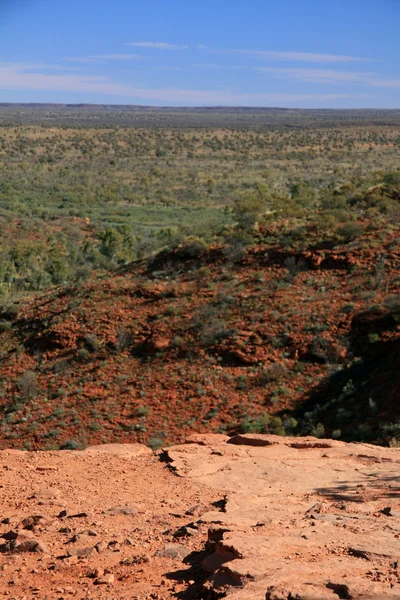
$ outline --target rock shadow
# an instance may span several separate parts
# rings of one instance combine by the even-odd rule
[[[316,488],[315,492],[324,497],[333,501],[337,501],[361,503],[371,501],[387,501],[391,499],[400,500],[400,476],[380,476],[376,473],[371,473],[358,480],[349,482],[345,481],[338,482],[335,486],[320,488]]]
[[[201,565],[202,561],[211,553],[208,550],[203,551],[193,552],[186,557],[182,562],[188,567],[164,574],[166,578],[181,583],[187,583],[188,587],[184,590],[176,593],[174,597],[179,600],[216,600],[223,597],[212,590],[207,590],[204,585],[210,574],[205,572]]]

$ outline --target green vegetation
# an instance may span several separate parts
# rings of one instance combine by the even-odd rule
[[[337,116],[337,127],[329,127],[329,116],[317,111],[298,111],[294,117],[305,126],[293,130],[282,126],[288,115],[283,111],[271,112],[237,113],[245,121],[242,128],[234,128],[228,119],[227,126],[209,127],[216,115],[191,111],[185,124],[196,118],[199,125],[196,129],[167,127],[180,112],[142,112],[140,122],[128,120],[137,112],[100,110],[89,113],[76,108],[46,112],[37,108],[21,112],[15,107],[3,107],[0,112],[0,181],[0,294],[8,296],[88,278],[94,269],[114,269],[148,256],[162,248],[184,244],[187,254],[199,252],[207,243],[224,242],[226,256],[234,262],[243,258],[258,222],[283,217],[302,219],[314,211],[316,226],[324,233],[333,233],[347,244],[361,236],[365,228],[362,218],[398,220],[400,216],[398,159],[400,139],[397,129],[389,126],[377,128],[373,120],[383,117],[379,113],[369,115],[371,122],[365,126],[366,113]],[[303,237],[305,231],[300,227],[281,241],[288,246]],[[218,114],[221,123],[236,112],[221,110]],[[106,113],[108,125],[93,127]],[[260,126],[273,116],[274,121],[268,128]],[[389,111],[387,118],[396,119],[397,113]],[[364,128],[355,126],[358,117]],[[121,114],[128,122],[120,123]],[[318,128],[324,115],[323,128]]]
[[[382,348],[394,348],[400,315],[398,260],[400,216],[400,118],[396,111],[370,113],[359,111],[223,111],[155,111],[119,109],[31,108],[0,107],[0,396],[3,400],[2,436],[17,443],[21,430],[36,445],[80,447],[88,440],[133,439],[158,447],[194,429],[322,436],[397,444],[400,433],[395,399],[380,403],[390,379],[379,380],[380,372],[396,373],[387,349],[381,364]],[[371,392],[366,384],[373,375],[380,385]],[[357,317],[364,311],[368,317],[357,330]]]

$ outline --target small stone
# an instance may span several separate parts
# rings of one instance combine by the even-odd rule
[[[120,564],[120,565],[127,566],[138,565],[142,564],[149,563],[151,562],[151,558],[146,554],[142,554],[138,555],[135,555],[131,557],[123,559],[121,559]]]
[[[108,547],[106,543],[103,541],[99,541],[95,546],[95,548],[99,554],[104,552],[107,548]]]
[[[28,530],[33,531],[34,529],[37,525],[46,521],[45,517],[41,515],[34,515],[26,518],[22,520],[20,526],[21,524],[22,528]]]
[[[89,571],[87,576],[94,579],[100,578],[104,576],[104,569],[100,567],[99,567]]]
[[[167,544],[163,550],[156,551],[155,555],[164,558],[177,559],[184,560],[192,551],[186,547],[179,544]]]
[[[90,536],[84,532],[76,534],[70,539],[69,543],[80,543],[81,546],[90,543]]]
[[[138,510],[134,507],[130,506],[115,506],[110,508],[103,511],[102,510],[102,514],[115,515],[136,515],[138,514]]]
[[[76,565],[79,561],[78,557],[76,556],[68,556],[62,561],[66,564],[71,565]]]
[[[191,536],[192,536],[198,533],[198,527],[193,523],[192,523],[185,526],[183,526],[177,530],[173,533],[173,537],[176,538]]]
[[[198,504],[197,504],[186,511],[185,514],[189,516],[194,516],[200,514],[200,511],[201,513],[203,509],[202,505]]]
[[[99,577],[95,580],[94,584],[97,585],[109,585],[114,583],[114,575],[112,574],[108,574],[101,577]]]
[[[50,554],[50,552],[48,548],[44,543],[39,540],[37,541],[37,545],[34,551],[38,553],[49,554]]]
[[[92,555],[96,550],[94,547],[84,547],[82,548],[73,548],[69,550],[68,551],[68,556],[75,556],[79,558],[86,558]]]
[[[35,552],[38,544],[35,540],[31,540],[31,539],[24,540],[19,543],[17,542],[18,538],[13,543],[12,541],[11,550],[18,553],[29,552]]]
[[[127,545],[134,546],[136,545],[135,539],[134,541],[132,538],[126,538],[124,543]]]

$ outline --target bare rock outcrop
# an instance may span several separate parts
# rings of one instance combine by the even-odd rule
[[[231,438],[221,435],[203,434],[189,437],[187,443],[154,453],[139,445],[107,445],[82,451],[20,452],[0,451],[1,476],[0,491],[0,598],[34,598],[51,600],[72,597],[98,599],[170,600],[180,598],[185,600],[227,598],[233,600],[394,600],[400,598],[400,449],[309,438],[285,438],[269,435],[238,435]]]
[[[203,514],[199,520],[209,526],[209,547],[212,551],[203,561],[203,568],[210,573],[206,586],[235,600],[252,598],[262,600],[318,600],[400,598],[400,451],[363,444],[347,444],[337,441],[308,438],[282,438],[277,436],[248,434],[221,441],[217,436],[214,443],[203,446],[188,444],[166,450],[173,466],[179,475],[223,492],[226,498],[222,509]]]

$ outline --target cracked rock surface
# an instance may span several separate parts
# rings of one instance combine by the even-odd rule
[[[400,598],[400,449],[309,438],[284,438],[268,435],[245,434],[229,438],[223,435],[201,434],[189,438],[186,443],[155,454],[144,446],[111,444],[80,451],[28,452],[9,450],[0,451],[0,598],[19,600],[44,599],[184,600],[228,598],[234,600],[394,600]]]

